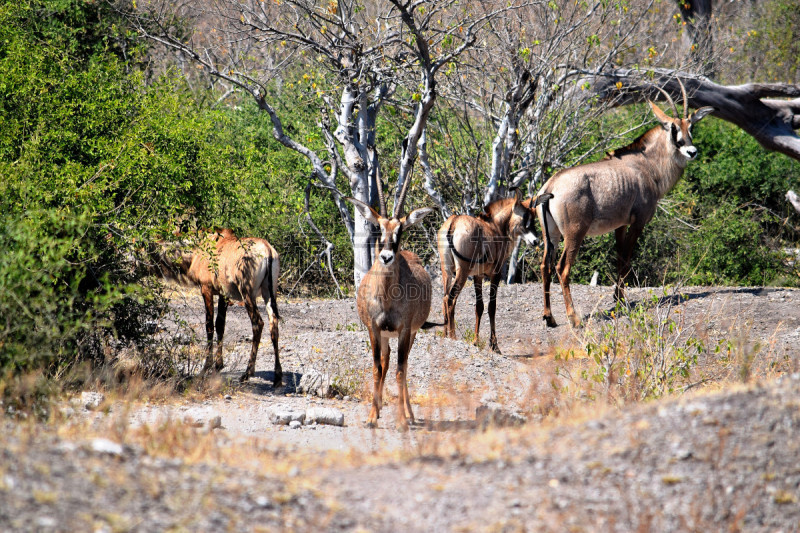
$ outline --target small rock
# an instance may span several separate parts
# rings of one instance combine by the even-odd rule
[[[485,428],[490,425],[499,426],[518,426],[526,424],[528,418],[512,409],[495,402],[488,402],[476,408],[476,419],[481,426]]]
[[[324,424],[338,426],[344,426],[344,415],[339,409],[328,407],[314,407],[308,409],[305,415],[307,420],[310,420],[318,424]]]
[[[104,395],[100,393],[96,392],[82,392],[81,395],[80,402],[81,406],[87,410],[94,410],[98,408],[105,399]]]
[[[123,448],[121,444],[112,441],[104,438],[96,438],[91,441],[90,446],[94,452],[118,456],[123,455]]]
[[[275,407],[270,410],[269,416],[271,423],[278,425],[289,425],[293,420],[301,423],[306,419],[306,413],[302,411],[295,411],[287,408]]]
[[[229,395],[225,395],[224,398],[225,401],[230,401],[232,400],[232,396],[228,394]]]
[[[41,528],[45,528],[49,529],[51,528],[55,528],[58,523],[54,518],[50,517],[39,517],[36,521],[37,525]]]
[[[314,395],[325,398],[331,396],[333,392],[331,386],[332,380],[331,376],[320,372],[310,367],[303,375],[297,388],[298,393],[302,393]]]
[[[292,429],[299,429],[302,425],[302,423],[300,421],[296,420],[291,420],[288,425]]]
[[[255,502],[257,506],[266,508],[270,506],[270,500],[265,496],[260,496],[256,498]]]

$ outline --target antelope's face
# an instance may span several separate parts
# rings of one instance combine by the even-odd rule
[[[688,161],[695,159],[698,153],[697,148],[693,145],[691,129],[692,123],[687,119],[678,119],[670,122],[669,127],[668,125],[670,141],[679,154]]]
[[[528,244],[534,246],[538,241],[536,234],[536,229],[535,224],[536,214],[534,210],[529,208],[523,203],[518,202],[514,205],[512,218],[510,226],[510,235],[513,240],[521,236]]]
[[[380,217],[379,220],[379,225],[381,232],[380,238],[376,245],[376,260],[383,266],[388,266],[392,265],[399,250],[399,245],[403,230],[403,223],[399,220],[395,218],[388,219]]]
[[[532,247],[538,243],[537,232],[535,225],[535,221],[537,218],[536,207],[554,196],[548,193],[520,203],[518,196],[513,208],[513,214],[510,229],[510,233],[513,241],[520,236]]]
[[[712,107],[704,107],[696,111],[690,116],[686,118],[673,118],[668,116],[659,108],[651,102],[650,103],[656,117],[661,123],[668,136],[668,141],[676,153],[686,162],[690,161],[696,158],[698,154],[697,148],[693,145],[691,129],[693,125],[698,122],[708,114],[716,110]]]
[[[413,211],[407,216],[399,219],[395,217],[387,218],[379,214],[367,204],[352,198],[345,198],[354,205],[366,220],[380,228],[381,232],[380,238],[376,245],[376,251],[375,264],[385,267],[393,265],[399,250],[399,244],[404,230],[421,222],[426,215],[432,212],[434,208],[420,208]]]

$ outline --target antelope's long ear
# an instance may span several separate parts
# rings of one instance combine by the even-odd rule
[[[535,209],[538,205],[547,203],[548,201],[554,197],[554,195],[550,193],[547,193],[540,195],[535,198],[535,201],[532,201],[532,204],[531,209]]]
[[[365,219],[374,225],[379,226],[379,221],[380,215],[373,209],[365,203],[359,200],[355,199],[351,197],[345,197],[345,199],[353,204],[360,212]]]
[[[666,127],[670,124],[672,124],[672,119],[661,110],[656,104],[649,100],[648,99],[648,104],[649,104],[654,114],[657,119],[662,125]]]
[[[704,117],[713,112],[717,109],[708,105],[697,110],[691,115],[689,119],[691,124],[695,124],[704,118]]]
[[[413,211],[406,217],[402,221],[402,229],[404,230],[421,222],[425,216],[426,216],[435,210],[431,207],[426,207],[424,208],[419,208]]]
[[[524,216],[526,207],[522,203],[522,193],[519,187],[513,188],[515,202],[512,208],[512,212],[518,216]]]

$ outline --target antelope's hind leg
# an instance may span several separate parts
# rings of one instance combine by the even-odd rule
[[[482,291],[483,281],[484,279],[482,275],[474,275],[473,279],[475,294],[475,330],[474,328],[475,335],[474,344],[478,346],[479,340],[480,323],[484,309],[484,304]]]
[[[454,317],[456,303],[459,295],[465,284],[470,271],[466,268],[458,268],[449,290],[445,294],[445,309],[446,315],[445,320],[449,327],[449,337],[455,340],[456,336],[455,320]]]
[[[560,259],[557,269],[560,281],[567,314],[573,327],[578,328],[581,324],[581,320],[574,306],[569,283],[569,278],[571,267],[575,263],[580,245],[586,232],[573,238],[565,237],[564,250]]]
[[[279,317],[276,300],[269,297],[269,293],[266,289],[262,288],[262,296],[264,300],[268,316],[271,340],[273,347],[275,359],[273,387],[277,388],[282,386],[282,369],[279,356]]]
[[[544,306],[543,317],[547,326],[552,328],[557,327],[557,323],[553,317],[551,307],[550,291],[556,248],[552,242],[545,240],[545,252],[542,259],[541,268]]]
[[[264,324],[263,320],[256,306],[256,299],[252,293],[244,293],[244,303],[251,321],[253,334],[251,353],[247,368],[245,372],[239,380],[243,382],[254,376],[255,370],[256,359]]]
[[[213,351],[214,321],[213,294],[210,287],[206,286],[201,286],[201,293],[204,301],[205,313],[205,322],[207,338],[206,359],[200,374],[204,374],[212,369],[213,363]]]
[[[227,299],[223,295],[219,295],[218,300],[218,311],[216,321],[215,323],[217,336],[217,347],[214,365],[214,370],[218,372],[222,370],[224,366],[223,355],[222,357],[223,345],[223,340],[225,327],[227,307],[228,305]]]

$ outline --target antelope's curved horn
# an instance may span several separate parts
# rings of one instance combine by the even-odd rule
[[[401,191],[393,210],[393,216],[398,217],[402,216],[403,210],[403,206],[411,179],[412,172],[409,173],[402,185]]]
[[[684,108],[683,116],[684,120],[688,118],[688,99],[686,91],[684,86],[679,77],[676,76],[676,78],[680,87],[683,99],[683,110]]]
[[[678,118],[680,116],[679,114],[676,106],[670,95],[663,89],[660,87],[656,86],[655,88],[663,94],[672,108],[674,115],[675,118]]]
[[[375,161],[376,165],[375,174],[375,178],[379,201],[380,211],[380,215],[385,218],[387,217],[387,211],[385,199],[383,191],[383,185],[380,178],[380,165],[378,157],[377,150],[375,152]]]

